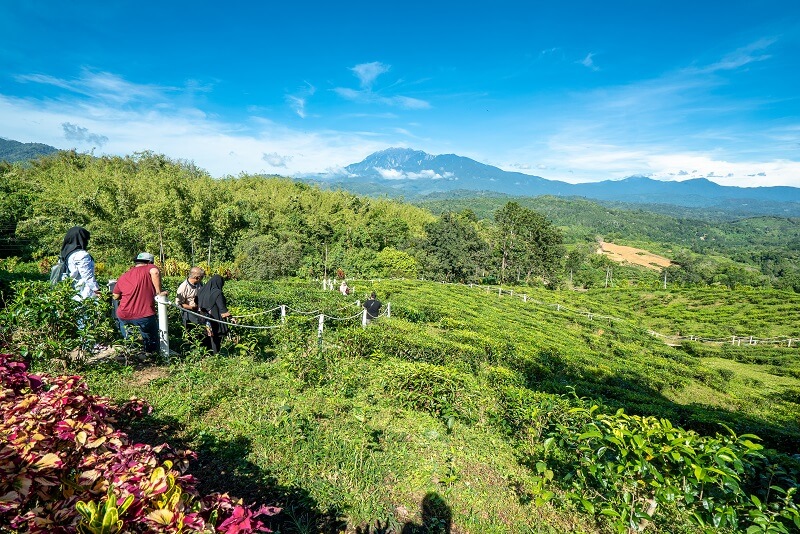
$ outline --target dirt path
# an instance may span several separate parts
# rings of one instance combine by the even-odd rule
[[[604,254],[614,261],[620,263],[628,263],[643,266],[650,269],[657,270],[670,266],[673,263],[668,259],[638,248],[614,244],[601,241],[598,253]]]

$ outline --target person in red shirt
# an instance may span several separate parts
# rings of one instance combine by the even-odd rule
[[[122,336],[126,340],[129,334],[126,326],[135,326],[139,328],[146,353],[153,353],[157,351],[159,346],[158,333],[158,325],[155,299],[156,295],[165,295],[167,291],[162,291],[160,270],[154,265],[154,255],[143,251],[134,260],[134,266],[120,276],[115,285],[112,294],[113,298],[120,301],[116,312]]]

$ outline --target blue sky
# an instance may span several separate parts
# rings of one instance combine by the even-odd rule
[[[0,0],[0,137],[104,154],[124,155],[147,149],[196,164],[216,176],[261,173],[289,175],[335,171],[387,147],[409,147],[433,154],[454,153],[506,169],[572,182],[600,181],[638,174],[669,180],[705,177],[727,186],[800,185],[800,1],[724,1],[484,2],[229,2],[44,0],[32,2]]]

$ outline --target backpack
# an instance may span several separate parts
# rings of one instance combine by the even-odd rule
[[[50,274],[50,282],[51,286],[55,286],[67,277],[68,273],[68,258],[76,251],[72,251],[66,258],[61,258],[59,255],[58,261],[51,267]]]
[[[63,259],[59,257],[58,261],[51,267],[50,274],[50,282],[51,286],[55,286],[63,280],[67,273],[67,263]]]

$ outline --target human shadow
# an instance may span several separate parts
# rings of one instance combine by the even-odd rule
[[[450,534],[452,527],[452,512],[450,507],[442,496],[435,492],[428,492],[421,502],[420,523],[409,521],[401,526],[390,519],[383,524],[379,521],[372,525],[368,525],[356,528],[356,534]]]
[[[253,448],[250,440],[241,436],[227,439],[214,435],[201,433],[185,438],[176,437],[184,434],[185,427],[174,417],[149,417],[124,423],[125,430],[133,442],[148,444],[154,446],[167,442],[175,450],[193,450],[198,457],[190,462],[187,473],[197,478],[197,489],[203,496],[215,492],[228,494],[233,498],[239,498],[246,504],[274,506],[281,508],[281,513],[264,521],[273,531],[289,534],[307,532],[338,534],[346,528],[342,512],[333,508],[322,509],[305,488],[281,485],[272,473],[246,459]]]

